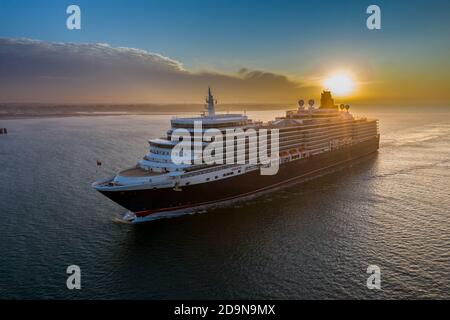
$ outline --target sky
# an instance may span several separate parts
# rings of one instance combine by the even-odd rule
[[[334,74],[345,73],[355,81],[355,90],[343,99],[355,103],[417,104],[450,104],[450,1],[400,0],[375,1],[355,0],[313,1],[287,0],[216,0],[93,1],[73,0],[0,0],[0,102],[127,103],[189,103],[202,101],[206,86],[211,85],[222,103],[284,103],[318,97],[327,78]],[[68,30],[66,26],[66,7],[76,3],[81,9],[81,30]],[[369,30],[366,26],[366,7],[376,3],[381,9],[381,30]]]

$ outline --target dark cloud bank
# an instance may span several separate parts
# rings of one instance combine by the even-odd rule
[[[88,44],[54,43],[25,39],[0,39],[0,102],[51,102],[74,103],[96,102],[111,103],[177,103],[202,101],[207,85],[211,85],[215,90],[219,99],[226,102],[254,102],[258,103],[293,102],[302,94],[311,89],[301,88],[300,84],[282,75],[243,68],[233,75],[208,72],[190,72],[179,62],[157,54],[137,49],[129,48],[112,47],[106,44]]]

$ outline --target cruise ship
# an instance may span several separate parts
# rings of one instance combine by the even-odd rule
[[[175,118],[171,119],[171,126],[165,137],[149,140],[148,153],[133,167],[118,172],[115,176],[94,182],[92,186],[101,193],[128,210],[123,217],[124,221],[136,223],[204,210],[211,207],[227,205],[236,201],[241,201],[296,184],[330,173],[349,165],[377,151],[379,147],[379,137],[378,120],[354,117],[349,110],[349,105],[336,105],[329,90],[321,93],[320,106],[315,107],[313,99],[308,101],[307,107],[302,99],[298,103],[298,109],[287,111],[285,116],[276,118],[266,123],[251,120],[244,114],[220,114],[215,112],[216,101],[208,88],[205,113],[197,117]],[[171,138],[175,129],[186,129],[193,135],[195,121],[201,121],[203,130],[214,128],[224,132],[228,129],[266,129],[270,132],[277,128],[279,139],[277,160],[278,170],[274,175],[264,175],[259,171],[264,164],[255,164],[248,161],[241,163],[207,164],[202,162],[180,163],[172,160],[172,150],[178,142]],[[245,145],[246,159],[252,151],[247,139]],[[202,148],[206,145],[205,141],[200,141]]]

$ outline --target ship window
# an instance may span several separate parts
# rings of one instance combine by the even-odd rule
[[[206,178],[206,181],[209,181],[210,179],[211,178]]]
[[[215,179],[218,179],[218,176],[215,176]]]

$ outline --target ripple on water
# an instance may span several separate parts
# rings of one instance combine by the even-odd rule
[[[15,182],[0,184],[0,198],[2,217],[0,251],[0,297],[7,298],[332,298],[449,298],[450,189],[450,121],[448,115],[424,115],[404,121],[404,114],[392,114],[380,115],[382,126],[382,147],[378,155],[365,162],[326,177],[243,203],[212,209],[205,213],[160,220],[143,225],[118,224],[112,221],[123,214],[124,210],[92,190],[89,183],[101,176],[109,175],[121,168],[131,165],[144,154],[147,138],[158,137],[167,128],[169,116],[130,116],[25,120],[9,121],[10,134],[0,139],[0,155],[2,159],[1,180]],[[65,268],[70,264],[78,264],[82,268],[83,290],[76,294],[65,289]],[[373,292],[365,288],[368,264],[380,265],[382,272],[382,290]],[[104,163],[98,173],[95,164],[97,158]]]

